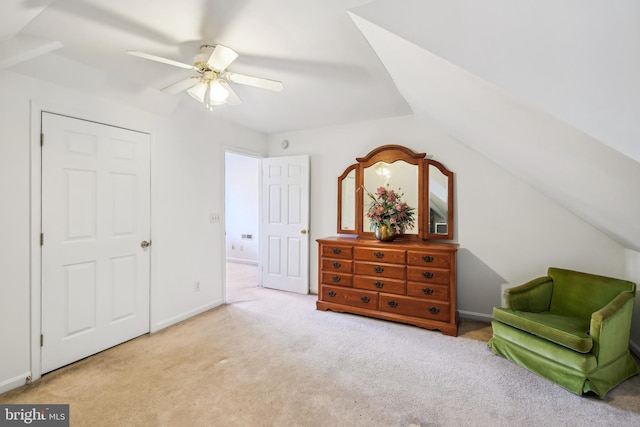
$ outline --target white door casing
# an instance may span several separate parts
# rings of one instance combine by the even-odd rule
[[[150,248],[140,244],[150,240],[150,139],[148,134],[44,112],[42,116],[43,145],[42,150],[42,222],[43,244],[41,248],[41,329],[43,337],[41,351],[41,372],[45,373],[148,332],[149,324]]]
[[[299,156],[264,158],[262,162],[262,228],[260,241],[261,249],[261,280],[264,287],[305,294],[309,292],[309,161],[309,156]]]

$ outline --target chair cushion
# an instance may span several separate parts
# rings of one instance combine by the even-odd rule
[[[589,353],[593,346],[593,340],[588,334],[590,326],[590,319],[562,315],[550,312],[549,311],[537,313],[518,311],[506,308],[500,308],[494,307],[493,314],[494,319],[501,322],[568,348],[581,353]]]

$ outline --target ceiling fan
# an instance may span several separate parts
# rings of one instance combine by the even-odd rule
[[[160,91],[169,94],[176,94],[186,90],[192,97],[204,104],[206,108],[212,110],[214,106],[223,104],[236,105],[241,103],[240,99],[230,86],[229,82],[241,84],[278,92],[283,91],[283,84],[279,81],[245,75],[227,71],[227,67],[239,56],[233,49],[222,45],[205,45],[201,46],[200,53],[195,56],[193,65],[187,64],[137,51],[127,51],[128,54],[139,57],[194,71],[198,74],[179,81],[164,88]]]

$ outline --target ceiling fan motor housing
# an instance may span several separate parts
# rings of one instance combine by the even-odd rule
[[[194,57],[194,65],[198,68],[203,70],[205,69],[209,69],[207,62],[209,59],[214,46],[208,45],[201,45],[201,52]]]

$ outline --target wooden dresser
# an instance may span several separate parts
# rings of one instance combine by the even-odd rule
[[[416,325],[428,329],[436,329],[447,335],[456,336],[458,327],[456,304],[456,260],[457,244],[398,240],[388,243],[370,239],[331,237],[317,240],[319,244],[319,287],[317,309],[351,313]]]

